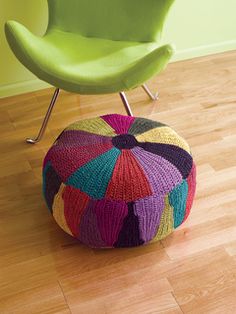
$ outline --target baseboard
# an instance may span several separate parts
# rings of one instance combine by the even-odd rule
[[[198,57],[205,56],[213,54],[220,53],[228,51],[236,50],[236,40],[231,40],[229,41],[221,42],[208,45],[199,46],[182,50],[178,50],[172,60],[172,62],[190,59]]]
[[[172,60],[172,62],[180,61],[208,55],[218,53],[234,50],[236,50],[236,40],[229,40],[231,41],[222,42],[209,45],[200,46],[182,50],[177,51],[175,55]],[[3,98],[16,95],[30,92],[42,89],[49,88],[50,85],[38,79],[30,80],[18,83],[0,86],[0,98]]]
[[[39,90],[44,89],[51,87],[50,85],[38,79],[33,79],[35,80],[29,80],[18,83],[11,84],[5,85],[0,86],[0,98],[3,98],[16,95],[27,93]]]

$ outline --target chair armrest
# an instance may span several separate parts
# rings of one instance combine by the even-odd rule
[[[136,85],[136,87],[142,84],[153,76],[158,74],[165,69],[168,63],[173,55],[175,51],[175,46],[168,44],[157,48],[140,60],[136,61],[132,67],[127,71],[124,80],[124,82],[128,90],[130,86]]]

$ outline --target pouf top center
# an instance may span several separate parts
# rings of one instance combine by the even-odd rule
[[[112,139],[112,142],[115,147],[119,149],[131,149],[137,146],[138,146],[138,142],[134,136],[130,134],[122,134],[117,136]]]

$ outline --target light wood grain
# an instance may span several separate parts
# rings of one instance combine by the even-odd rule
[[[236,51],[171,64],[163,74],[153,79],[150,83],[151,89],[160,91],[160,99],[156,102],[150,101],[140,88],[128,93],[133,112],[138,116],[143,116],[169,124],[189,142],[198,168],[198,185],[197,194],[192,213],[186,223],[163,241],[149,246],[131,249],[105,250],[98,251],[89,249],[67,235],[58,227],[46,208],[41,191],[41,168],[44,155],[59,133],[69,124],[77,120],[109,113],[125,113],[118,95],[82,96],[62,92],[60,96],[44,139],[40,144],[33,146],[25,144],[24,139],[37,133],[48,105],[53,89],[45,90],[0,100],[0,215],[0,267],[0,313],[14,314],[57,313],[89,314],[138,313],[219,313],[236,314],[236,55]]]

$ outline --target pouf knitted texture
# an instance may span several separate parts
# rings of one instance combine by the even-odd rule
[[[138,246],[163,239],[184,222],[188,216],[193,202],[196,185],[196,168],[187,143],[173,129],[161,123],[146,119],[112,114],[96,118],[76,122],[63,131],[45,157],[43,171],[43,191],[46,202],[56,221],[63,230],[87,245],[94,248],[129,247]]]

